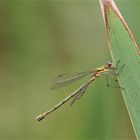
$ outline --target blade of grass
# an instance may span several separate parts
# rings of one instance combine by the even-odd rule
[[[136,135],[137,139],[140,139],[140,53],[139,49],[131,32],[122,16],[120,12],[113,1],[114,0],[100,0],[101,9],[103,16],[104,21],[106,26],[107,36],[109,47],[114,64],[119,60],[120,60],[119,69],[124,63],[124,67],[119,74],[119,82],[121,86],[122,88],[123,86],[122,92],[127,109]]]

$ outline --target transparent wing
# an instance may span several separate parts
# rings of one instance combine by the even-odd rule
[[[86,90],[89,85],[94,79],[91,79],[89,82],[85,83],[79,92],[74,96],[72,101],[70,105],[72,105],[83,96]]]
[[[73,99],[70,104],[71,105],[72,105],[76,102],[75,101],[79,100],[81,96],[85,93],[87,86],[86,88],[86,84],[73,98]]]
[[[65,74],[57,76],[54,81],[54,83],[51,88],[52,89],[56,89],[60,87],[65,86],[78,80],[92,73],[92,71],[85,71],[87,72],[83,72],[72,75]]]

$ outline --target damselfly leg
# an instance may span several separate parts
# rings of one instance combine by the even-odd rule
[[[124,89],[124,88],[118,85],[113,85],[109,84],[109,78],[116,82],[118,82],[117,78],[116,80],[117,77],[115,76],[118,76],[120,72],[121,72],[125,65],[124,64],[120,66],[122,67],[119,68],[120,60],[118,60],[116,64],[116,67],[113,67],[115,68],[106,73],[106,75],[107,87],[120,88]]]

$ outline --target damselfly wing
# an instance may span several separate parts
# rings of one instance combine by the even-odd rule
[[[86,76],[91,74],[93,72],[91,71],[84,71],[86,72],[81,72],[73,75],[65,74],[60,75],[56,77],[52,86],[50,89],[52,90],[57,89],[63,86],[65,86],[74,82],[81,79],[82,78]]]

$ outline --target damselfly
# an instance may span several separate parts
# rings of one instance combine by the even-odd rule
[[[80,99],[80,98],[85,92],[87,88],[96,78],[101,76],[102,75],[106,75],[107,77],[107,86],[109,86],[108,81],[108,77],[110,77],[116,81],[117,83],[117,81],[114,77],[113,75],[117,75],[116,70],[118,69],[116,68],[118,63],[120,62],[118,61],[116,65],[116,67],[110,62],[108,62],[104,65],[100,67],[96,68],[91,71],[82,72],[74,75],[60,75],[57,77],[56,77],[54,85],[50,88],[52,89],[56,89],[65,85],[67,85],[84,77],[88,75],[90,75],[90,79],[82,85],[76,90],[70,94],[70,95],[65,98],[52,108],[46,112],[45,112],[41,114],[36,117],[36,120],[40,121],[45,118],[51,113],[53,112],[60,107],[65,103],[71,99],[72,97],[73,99],[71,103],[71,106],[76,100]]]

